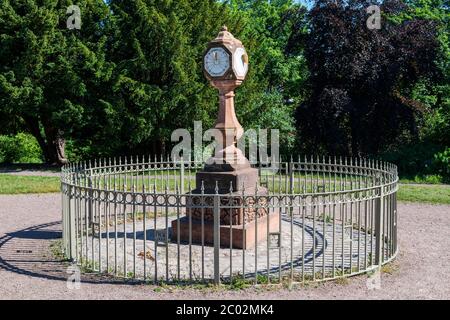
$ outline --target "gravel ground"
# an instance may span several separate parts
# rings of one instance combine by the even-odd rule
[[[292,289],[278,289],[255,288],[238,291],[203,289],[169,289],[157,290],[151,285],[122,284],[110,279],[93,276],[82,276],[81,289],[68,289],[66,281],[68,276],[65,265],[55,260],[50,252],[49,244],[61,236],[60,211],[60,194],[49,194],[45,195],[4,195],[0,197],[0,299],[235,299],[450,299],[450,222],[450,206],[399,203],[399,235],[400,253],[396,260],[381,276],[380,289],[371,289],[373,282],[366,275],[351,278],[347,281],[330,282],[309,285]]]
[[[1,165],[0,168],[0,174],[5,174],[23,176],[39,176],[56,177],[60,177],[60,169],[56,167],[50,167],[43,165],[11,165],[7,166]]]
[[[41,171],[25,170],[21,170],[17,171],[13,170],[0,170],[0,174],[4,174],[20,176],[34,176],[53,177],[60,177],[60,172],[46,171]]]
[[[333,246],[335,251],[334,269],[344,267],[348,272],[351,262],[353,269],[358,268],[358,263],[362,270],[369,259],[370,252],[375,252],[375,243],[368,235],[366,247],[365,233],[354,230],[351,238],[349,231],[342,232],[342,225],[337,224],[333,230],[333,222],[325,223],[325,234],[323,222],[305,218],[304,225],[301,218],[297,216],[293,219],[293,234],[291,246],[291,228],[290,219],[283,213],[282,220],[280,249],[269,249],[266,241],[259,242],[257,246],[245,250],[245,273],[247,277],[254,277],[255,271],[255,259],[257,254],[257,268],[260,273],[266,274],[269,260],[270,272],[273,277],[278,277],[280,265],[284,276],[289,275],[292,248],[292,258],[294,275],[299,277],[304,270],[306,277],[312,277],[314,273],[322,274],[323,268],[328,276],[333,272]],[[132,272],[135,262],[136,268],[136,276],[141,279],[145,277],[144,266],[148,279],[153,279],[155,275],[155,257],[157,257],[157,268],[159,277],[164,277],[167,265],[169,276],[177,277],[179,267],[180,279],[189,279],[190,267],[194,277],[201,277],[203,270],[205,278],[214,279],[214,247],[207,245],[203,247],[194,243],[190,248],[188,244],[181,243],[179,247],[176,241],[169,241],[167,248],[168,266],[166,262],[166,245],[158,241],[155,252],[155,230],[161,234],[164,240],[166,229],[165,216],[161,216],[156,219],[156,229],[153,218],[146,219],[146,237],[145,254],[147,258],[144,265],[144,228],[142,220],[136,222],[134,226],[131,220],[125,226],[121,220],[118,224],[117,240],[115,238],[113,221],[106,232],[106,225],[102,223],[101,244],[98,235],[83,237],[83,255],[89,258],[95,255],[95,262],[101,261],[102,270],[108,270],[107,265],[114,269],[115,255],[117,249],[117,269],[119,273],[124,273],[124,245],[126,245],[126,256],[127,270]],[[229,247],[222,247],[219,251],[219,261],[221,277],[228,279],[232,268],[233,274],[244,274],[243,267],[244,250],[234,249],[231,253]],[[177,216],[168,216],[169,238],[172,231],[170,225]],[[302,247],[305,254],[302,261]],[[126,238],[123,231],[124,226],[126,231]],[[137,236],[134,242],[134,230]],[[333,245],[333,233],[336,240]],[[181,262],[178,266],[178,256]],[[341,253],[344,252],[343,261]]]

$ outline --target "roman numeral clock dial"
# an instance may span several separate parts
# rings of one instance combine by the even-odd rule
[[[230,67],[230,57],[228,53],[224,49],[220,47],[212,48],[206,53],[204,59],[204,63],[205,69],[208,74],[213,77],[217,77],[222,76],[227,72]]]

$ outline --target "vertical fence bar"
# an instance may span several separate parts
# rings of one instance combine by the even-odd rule
[[[165,193],[164,191],[165,199],[165,210],[164,214],[165,224],[164,236],[165,246],[165,251],[166,275],[166,281],[169,281],[169,217],[168,219],[169,213],[169,206],[168,193],[168,189],[169,179],[166,180]]]
[[[243,236],[242,241],[242,245],[243,249],[242,254],[243,274],[243,279],[245,279],[246,275],[245,261],[246,255],[246,246],[245,239]],[[244,184],[242,184],[242,200],[240,206],[242,212],[244,212],[245,208],[245,204],[246,200],[245,195],[245,191]],[[246,220],[245,217],[243,220],[242,229],[243,235],[245,232],[245,228]]]
[[[219,285],[220,283],[220,266],[219,262],[220,256],[220,196],[216,193],[214,196],[214,284]]]
[[[114,273],[117,277],[118,269],[118,241],[117,243],[118,235],[118,225],[117,208],[118,200],[117,202],[118,197],[117,186],[116,178],[116,174],[114,172],[114,224]],[[114,161],[115,163],[115,158]]]
[[[144,255],[143,268],[144,268],[143,273],[144,281],[148,280],[147,279],[147,228],[146,224],[147,216],[146,203],[147,199],[146,194],[146,189],[144,177],[144,173],[143,172],[142,181],[142,195],[143,225],[143,257]]]
[[[182,156],[181,160],[180,169],[180,190],[181,194],[184,194],[184,186],[185,174],[184,161]]]
[[[375,201],[375,237],[376,241],[375,254],[375,263],[380,269],[383,261],[383,251],[382,253],[383,245],[383,233],[382,235],[383,227],[383,214],[384,209],[383,196],[383,189],[380,183],[381,179],[378,179],[377,197]]]
[[[110,176],[108,176],[108,179],[105,179],[105,183],[104,187],[105,191],[105,222],[106,228],[105,226],[106,238],[106,273],[110,273],[109,257],[110,249],[109,251],[110,241],[109,229],[110,221],[110,186]]]
[[[126,183],[127,185],[127,180],[126,171],[125,173],[122,191],[123,209],[123,262],[123,271],[124,277],[127,277],[127,211],[126,213],[127,207],[127,188]],[[127,170],[127,168],[125,165],[125,170]],[[125,163],[126,165],[126,161],[125,159]]]
[[[294,198],[294,165],[292,159],[291,160],[289,166],[289,198],[290,196],[289,202],[289,206],[290,228],[290,281],[293,282],[294,274],[294,266],[293,262],[294,258],[294,241],[293,243],[294,235],[294,214],[293,209],[295,196]],[[280,235],[280,242],[281,240],[281,233]]]
[[[132,243],[133,249],[133,273],[132,277],[135,278],[136,276],[136,247],[137,249],[136,243],[137,239],[136,232],[136,213],[137,215],[136,208],[136,183],[132,181],[132,194],[131,198],[133,202],[132,207],[132,221],[133,241],[133,245]],[[145,260],[145,255],[144,258]]]
[[[69,228],[69,259],[75,261],[76,259],[76,234],[75,225],[76,223],[75,214],[72,202],[74,202],[72,198],[72,187],[70,184],[68,187],[68,208],[69,218],[68,220],[70,225]]]
[[[229,261],[230,277],[230,281],[233,281],[233,208],[232,203],[233,185],[231,181],[230,183],[230,188],[228,202],[227,206],[229,206],[229,221],[230,219],[229,236],[230,239],[229,244],[229,254],[230,258]]]
[[[192,281],[192,275],[193,271],[192,264],[192,215],[194,210],[190,207],[187,209],[188,213],[188,220],[189,228],[188,232],[189,242],[189,280]],[[189,178],[188,184],[189,194],[189,202],[193,202],[192,193],[191,182]]]
[[[181,254],[180,247],[180,207],[182,200],[182,193],[180,193],[180,187],[176,186],[176,210],[177,226],[176,224],[177,232],[176,230],[177,238],[177,242],[176,240],[177,248],[177,278],[180,282],[181,278],[181,271],[180,252]]]
[[[302,233],[302,255],[301,253],[302,259],[302,281],[304,284],[305,280],[305,228],[306,230],[305,221],[305,214],[306,208],[305,204],[306,200],[306,197],[303,197],[299,200],[301,201],[301,205]],[[306,187],[306,179],[305,181],[305,189]]]
[[[61,175],[61,183],[60,187],[61,197],[61,207],[62,227],[62,238],[64,254],[66,254],[66,233],[67,227],[66,229],[65,204],[65,197],[64,193],[65,185],[64,170],[64,166]]]
[[[397,221],[398,217],[397,204],[397,190],[394,194],[394,209],[393,207],[394,213],[394,227],[393,225],[394,231],[394,254],[396,253],[398,249],[397,234]]]
[[[74,177],[74,195],[75,217],[75,249],[76,247],[75,256],[75,260],[77,261],[81,260],[80,258],[81,254],[80,251],[80,247],[82,247],[82,242],[80,238],[81,223],[80,214],[81,214],[80,207],[80,203],[78,195],[78,190],[79,190],[77,181],[77,174],[75,174]]]
[[[158,176],[157,177],[157,172],[155,172],[155,176],[153,184],[153,195],[154,199],[153,200],[154,204],[153,211],[153,217],[154,233],[155,231],[154,238],[154,284],[156,284],[158,280],[158,242],[156,238],[157,223],[158,207],[157,203],[158,199],[157,190],[157,184],[156,180]]]
[[[204,194],[205,192],[204,183],[202,180],[201,185],[201,235],[201,247],[202,267],[202,281],[206,280],[205,279],[205,265],[204,261],[205,253],[205,229],[204,231],[205,225],[205,199]]]
[[[258,241],[258,210],[257,203],[258,201],[257,196],[258,190],[258,186],[256,185],[254,196],[254,207],[256,211],[255,214],[255,222],[254,220],[255,226],[255,249],[254,247],[255,253],[255,276],[254,283],[257,284],[258,278],[257,279],[258,273],[258,245],[257,247]]]

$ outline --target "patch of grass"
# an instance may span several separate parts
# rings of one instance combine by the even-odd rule
[[[450,185],[431,185],[427,186],[423,185],[399,185],[398,198],[399,201],[416,202],[438,204],[450,204]]]
[[[242,290],[247,288],[251,286],[251,285],[250,281],[247,280],[242,277],[234,277],[231,282],[228,286],[231,290]]]
[[[391,275],[391,274],[395,273],[398,269],[398,265],[397,265],[393,262],[391,262],[386,264],[381,267],[381,272],[384,273]]]
[[[420,184],[439,184],[443,183],[443,179],[442,176],[438,175],[417,175],[411,178],[409,177],[407,178],[401,178],[398,182],[405,184],[413,184],[411,183]]]
[[[60,181],[59,177],[52,177],[30,176],[21,176],[4,174],[0,174],[0,194],[16,194],[39,193],[52,193],[60,191]]]
[[[86,261],[81,265],[80,269],[82,273],[93,273],[99,270],[99,266],[98,262]]]
[[[345,285],[349,284],[349,279],[346,277],[341,277],[339,278],[338,278],[334,280],[336,284],[341,285]]]
[[[63,240],[61,239],[54,241],[51,242],[50,247],[50,251],[53,257],[61,261],[65,261],[67,260],[64,254],[63,245]]]

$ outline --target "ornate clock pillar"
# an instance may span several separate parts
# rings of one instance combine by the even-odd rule
[[[205,196],[195,196],[201,192],[207,195],[218,193],[227,195],[221,197],[221,201],[234,203],[232,209],[223,208],[220,212],[220,220],[221,228],[220,241],[222,246],[238,248],[246,248],[254,246],[256,242],[267,238],[267,232],[277,232],[279,228],[279,213],[268,214],[268,209],[263,207],[267,190],[260,186],[256,189],[258,182],[258,170],[252,167],[243,153],[237,146],[237,142],[242,136],[244,132],[235,114],[234,99],[234,90],[241,85],[245,79],[248,69],[248,56],[242,43],[231,34],[224,25],[216,38],[209,43],[203,60],[204,75],[219,92],[219,111],[215,126],[217,133],[216,139],[219,146],[213,156],[207,160],[203,170],[196,173],[196,189],[193,196],[187,197],[187,217],[172,221],[172,239],[177,239],[177,227],[180,223],[180,239],[187,241],[191,238],[194,243],[199,243],[202,239],[202,233],[205,244],[213,242],[213,232],[212,223],[214,219],[214,214],[211,208],[199,208],[199,203],[203,202],[210,203],[212,199],[200,199]],[[259,233],[255,235],[256,224],[255,219],[257,215]],[[260,208],[254,208],[255,201],[259,202]],[[233,230],[231,239],[230,232],[230,226]],[[192,225],[188,222],[191,215]]]
[[[237,148],[237,142],[242,136],[244,131],[235,114],[234,99],[234,90],[241,85],[247,75],[248,67],[248,57],[242,42],[234,37],[224,25],[217,37],[208,44],[203,63],[205,77],[209,80],[211,85],[219,90],[219,111],[215,127],[220,133],[217,139],[219,147],[211,158],[207,160],[204,170],[196,175],[197,187],[203,182],[205,190],[209,192],[215,192],[216,182],[221,193],[229,193],[231,185],[234,191],[239,191],[243,188],[249,192],[256,187],[258,176],[257,170],[251,167],[249,162],[240,149]]]

